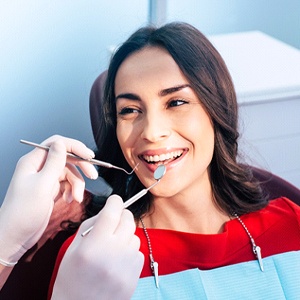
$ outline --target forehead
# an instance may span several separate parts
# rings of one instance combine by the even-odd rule
[[[116,75],[115,84],[115,88],[116,92],[124,89],[131,88],[132,86],[136,87],[140,84],[145,84],[152,85],[156,83],[162,88],[166,86],[171,86],[179,84],[188,83],[184,75],[175,61],[168,51],[160,47],[147,47],[134,53],[124,60],[120,66]]]

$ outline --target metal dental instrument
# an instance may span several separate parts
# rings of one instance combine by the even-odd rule
[[[143,196],[152,188],[159,183],[161,179],[164,175],[166,171],[166,169],[165,165],[159,165],[155,171],[154,172],[154,179],[158,180],[149,187],[142,190],[135,195],[129,199],[124,203],[124,208],[127,208]],[[93,226],[92,226],[82,233],[81,234],[82,237],[86,236],[93,228]]]
[[[126,208],[128,207],[139,199],[143,196],[152,188],[159,183],[161,179],[164,175],[166,171],[166,169],[165,165],[161,165],[157,167],[157,168],[154,172],[154,179],[158,180],[149,187],[142,190],[138,193],[129,199],[124,203],[124,208]]]
[[[127,174],[129,175],[133,174],[134,170],[136,169],[137,165],[134,168],[131,172],[129,172],[124,169],[120,167],[118,167],[106,162],[94,159],[85,159],[78,156],[72,153],[67,152],[67,156],[73,158],[91,163],[91,164],[101,166],[106,168],[110,168],[117,169],[123,171]],[[20,140],[21,143],[35,147],[43,149],[47,151],[49,151],[50,147],[43,145],[31,142],[24,140]]]

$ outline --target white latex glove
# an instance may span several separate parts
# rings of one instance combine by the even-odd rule
[[[49,152],[41,149],[35,149],[20,159],[17,165],[5,198],[0,210],[0,258],[8,262],[13,262],[18,261],[20,257],[38,241],[47,226],[55,201],[61,197],[69,202],[73,199],[80,202],[83,198],[84,188],[84,180],[74,165],[70,163],[66,163],[66,150],[85,158],[90,158],[94,155],[92,151],[79,141],[58,136],[53,136],[45,141],[43,144],[50,146]],[[83,162],[77,163],[73,159],[72,163],[76,163],[88,177],[93,178],[97,178],[97,172],[93,165],[87,162]]]
[[[144,260],[143,254],[139,252],[140,242],[139,238],[134,233],[136,228],[132,213],[128,210],[124,208],[124,204],[122,200],[119,196],[113,195],[108,200],[105,206],[98,215],[84,222],[81,226],[74,240],[68,249],[61,263],[55,283],[53,292],[52,299],[76,300],[101,299],[130,299],[136,287],[142,268]],[[93,225],[92,231],[83,238],[80,234]]]

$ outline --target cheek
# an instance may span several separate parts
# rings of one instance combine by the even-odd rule
[[[124,131],[122,127],[118,125],[117,124],[116,132],[117,138],[120,146],[123,152],[126,142],[127,139],[124,133],[122,132]]]
[[[201,118],[200,119],[198,115],[198,119],[194,117],[194,122],[187,122],[189,129],[190,134],[191,132],[191,139],[201,147],[199,148],[206,152],[209,157],[213,155],[215,140],[214,133],[214,129],[212,124],[209,118],[205,116],[205,117]],[[197,140],[194,139],[198,136]]]
[[[122,123],[117,123],[117,125],[116,132],[118,141],[123,152],[126,157],[128,158],[128,153],[133,146],[134,142],[136,138],[135,136],[135,132],[136,132],[130,124],[130,126],[125,124],[121,122]]]

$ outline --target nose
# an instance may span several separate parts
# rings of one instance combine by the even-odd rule
[[[150,113],[152,114],[147,114],[144,118],[142,125],[141,138],[145,140],[147,140],[151,142],[156,142],[164,139],[170,136],[171,134],[171,128],[169,123],[167,119],[163,116],[159,114],[155,113]]]

